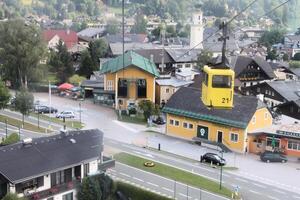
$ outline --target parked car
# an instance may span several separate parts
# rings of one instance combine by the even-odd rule
[[[265,152],[260,155],[260,159],[265,162],[269,163],[270,162],[280,162],[284,163],[288,161],[287,160],[286,156],[283,155],[279,153],[269,152],[267,151]]]
[[[204,162],[211,163],[217,165],[223,166],[226,165],[226,162],[224,158],[222,158],[218,155],[214,153],[207,153],[201,156],[201,160],[199,161]]]
[[[52,107],[37,105],[36,107],[35,105],[34,111],[40,113],[51,113],[49,112],[53,113],[57,113],[58,111],[58,110]]]
[[[158,125],[164,125],[166,123],[164,119],[160,116],[152,120],[152,122]]]
[[[56,115],[56,118],[75,118],[75,115],[73,111],[63,111],[59,113]]]

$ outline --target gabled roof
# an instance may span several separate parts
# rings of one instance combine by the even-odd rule
[[[125,68],[130,66],[134,66],[151,74],[157,77],[159,76],[159,74],[154,63],[148,59],[132,51],[129,51],[125,53],[124,58],[124,67],[123,64],[123,55],[117,57],[104,63],[102,66],[101,70],[100,68],[100,73],[114,73]]]
[[[147,34],[125,34],[125,39],[124,37],[125,43],[142,43],[147,42]],[[108,43],[116,43],[121,42],[123,41],[122,34],[117,34],[113,35],[107,35],[104,37]]]
[[[141,43],[133,42],[131,43],[126,43],[124,44],[124,48],[125,52],[128,51],[132,50],[145,49],[152,49],[157,47],[158,46],[151,43]],[[115,43],[109,43],[109,46],[113,56],[123,55],[122,54],[122,48],[123,44],[121,42],[117,42]]]
[[[275,75],[269,63],[262,58],[257,56],[253,58],[248,56],[237,56],[237,57],[232,63],[233,70],[235,71],[235,75],[236,77],[240,75],[243,71],[243,70],[247,68],[247,66],[254,62],[259,66],[261,70],[265,72],[269,79],[271,79],[275,78]]]
[[[29,179],[47,174],[70,167],[82,164],[84,162],[98,159],[103,149],[103,133],[97,129],[90,130],[70,131],[69,130],[68,135],[62,134],[46,137],[34,138],[31,146],[25,146],[21,143],[18,143],[6,146],[0,147],[0,174],[4,176],[8,181],[15,184]],[[75,142],[70,141],[72,138]]]
[[[174,63],[174,61],[170,55],[169,55],[165,49],[138,49],[133,51],[140,55],[150,60],[153,55],[153,62],[156,64],[160,64],[162,61],[162,54],[164,57],[164,63]],[[162,53],[163,51],[163,55]]]
[[[206,107],[203,103],[201,99],[201,90],[197,88],[187,87],[182,87],[172,96],[164,107],[163,112],[195,119],[212,122],[215,123],[245,129],[248,125],[253,116],[257,109],[258,105],[258,100],[256,97],[248,96],[244,96],[234,95],[234,107],[231,109],[210,109]]]
[[[172,58],[175,62],[196,62],[198,57],[198,53],[199,55],[201,51],[200,49],[193,49],[191,50],[187,48],[179,48],[175,49],[171,48],[167,48],[166,50],[168,53]]]
[[[273,81],[269,82],[266,82],[261,84],[266,84],[270,86],[272,88],[284,98],[288,101],[295,101],[299,99],[300,99],[300,82],[298,81]]]
[[[77,33],[73,31],[69,30],[56,30],[50,29],[52,30],[44,30],[43,33],[43,39],[47,42],[48,42],[56,35],[64,42],[68,49],[72,47],[74,45],[78,43],[78,40]]]
[[[104,33],[105,29],[106,28],[96,28],[91,27],[84,29],[77,33],[78,36],[93,37],[98,34],[100,34]]]

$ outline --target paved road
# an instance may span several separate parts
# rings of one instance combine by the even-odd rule
[[[115,179],[127,182],[134,185],[147,189],[155,193],[171,198],[175,198],[179,200],[193,199],[196,200],[227,200],[228,198],[213,194],[209,192],[177,182],[173,180],[169,179],[147,172],[122,164],[117,162],[115,168],[107,171],[108,175]]]
[[[133,145],[128,144],[105,138],[105,145],[108,147],[113,147],[113,148],[150,159],[175,167],[204,176],[219,183],[220,174],[220,170],[211,167],[200,163],[187,160],[183,160],[177,157],[159,153],[159,152],[143,148],[137,147]],[[234,171],[223,170],[223,184],[227,187],[233,190],[235,186],[239,186],[241,192],[244,197],[244,200],[267,200],[300,199],[300,195],[299,194],[287,191],[283,188],[278,188],[242,177],[235,175]]]

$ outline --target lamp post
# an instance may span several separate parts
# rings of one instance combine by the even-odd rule
[[[39,115],[40,114],[38,110],[38,129],[40,128],[39,124],[40,126]]]
[[[220,167],[220,184],[219,188],[221,191],[222,187],[222,172],[223,174],[222,164]],[[223,160],[223,150],[221,150],[221,157]]]

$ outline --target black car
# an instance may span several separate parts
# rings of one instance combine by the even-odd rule
[[[164,119],[163,118],[159,116],[160,117],[156,117],[158,118],[152,120],[152,122],[158,125],[164,125],[166,123]]]
[[[260,155],[260,159],[265,162],[269,163],[270,162],[280,162],[284,163],[288,161],[287,160],[286,156],[283,155],[279,153],[269,152],[265,151],[267,152],[265,152]]]
[[[222,158],[218,155],[214,153],[207,153],[201,156],[201,160],[199,161],[204,162],[211,163],[216,165],[220,165],[221,166],[226,165],[226,163],[225,159]]]
[[[58,110],[52,107],[44,106],[36,106],[35,108],[35,112],[40,113],[51,113],[49,112],[53,113],[57,113],[58,111]]]

